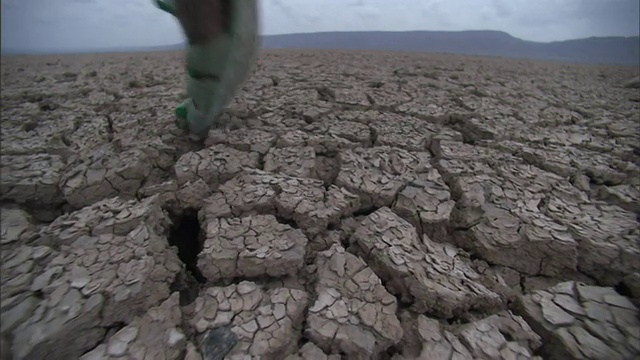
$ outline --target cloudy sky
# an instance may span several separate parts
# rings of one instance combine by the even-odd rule
[[[392,30],[502,30],[525,40],[544,41],[563,40],[593,36],[638,35],[640,6],[638,0],[260,0],[262,34],[327,31]],[[180,43],[183,35],[175,19],[156,8],[151,0],[1,0],[2,48],[23,49],[71,49],[128,46],[152,46]]]

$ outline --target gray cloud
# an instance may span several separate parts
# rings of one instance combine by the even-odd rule
[[[593,36],[638,35],[640,6],[636,0],[417,0],[260,0],[261,28],[264,34],[327,31],[385,30],[393,31],[412,30],[451,30],[488,29],[505,31],[517,37],[537,41],[551,41]],[[88,48],[130,46],[154,46],[181,42],[183,37],[176,20],[155,7],[152,0],[2,0],[2,47],[28,49],[57,48]]]

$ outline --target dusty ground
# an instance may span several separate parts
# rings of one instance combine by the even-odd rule
[[[238,129],[213,131],[204,146],[192,145],[173,125],[173,108],[185,96],[181,53],[2,58],[2,216],[1,327],[3,356],[12,351],[14,359],[324,359],[633,359],[640,355],[640,227],[640,92],[623,84],[639,75],[636,69],[430,55],[327,52],[263,52],[256,70],[225,116]]]

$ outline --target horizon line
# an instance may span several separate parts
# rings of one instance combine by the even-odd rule
[[[500,33],[505,34],[515,39],[527,42],[542,44],[548,44],[580,40],[595,39],[620,38],[628,39],[629,38],[640,37],[640,33],[635,35],[596,35],[578,38],[571,38],[562,40],[542,41],[529,40],[517,37],[505,31],[500,30],[480,29],[472,29],[470,30],[345,30],[315,31],[272,34],[260,34],[261,37],[278,36],[305,35],[322,34],[339,33],[343,34],[354,33],[418,33],[422,32],[441,33],[454,33],[485,32]],[[131,45],[115,46],[93,47],[73,47],[51,48],[22,48],[0,47],[2,54],[6,51],[17,52],[25,51],[30,52],[62,51],[66,52],[83,51],[93,51],[115,49],[131,49],[164,47],[180,45],[184,45],[186,41],[178,43],[169,43],[157,45]]]

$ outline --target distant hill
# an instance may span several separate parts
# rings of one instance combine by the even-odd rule
[[[632,65],[640,66],[640,37],[598,37],[545,43],[522,40],[500,31],[413,31],[402,32],[364,31],[362,32],[329,32],[274,35],[262,36],[262,47],[268,49],[338,49],[422,52],[490,56],[598,64]],[[34,51],[19,51],[15,49],[3,49],[1,54],[35,54],[105,52],[166,51],[184,50],[186,44],[174,44],[165,46],[147,47],[133,47],[69,50],[49,49]]]
[[[174,44],[168,45],[146,47],[118,47],[96,48],[59,48],[37,49],[24,49],[2,48],[2,55],[33,55],[56,54],[68,54],[99,53],[113,53],[142,52],[171,51],[184,50],[186,45],[184,44]]]
[[[598,37],[546,43],[529,41],[516,38],[504,32],[494,31],[461,31],[457,32],[435,31],[411,31],[409,32],[332,32],[297,34],[273,35],[263,37],[263,48],[299,48],[332,49],[375,50],[422,52],[491,56],[562,61],[582,63],[632,65],[640,66],[640,37]]]

